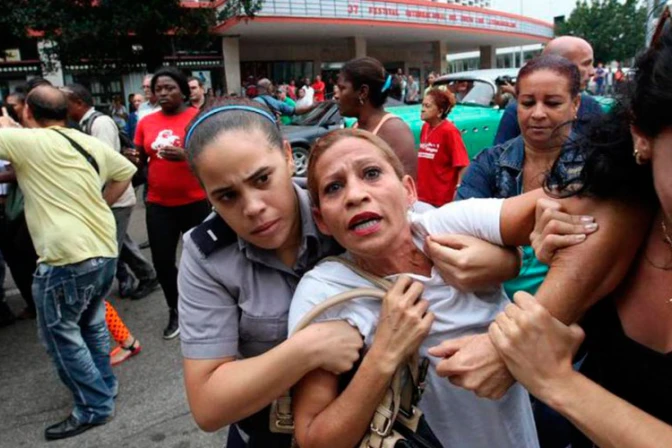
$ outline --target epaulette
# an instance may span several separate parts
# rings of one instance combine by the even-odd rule
[[[229,246],[237,241],[237,235],[224,221],[218,214],[214,213],[213,217],[208,219],[195,228],[189,235],[199,250],[206,258],[219,249]]]

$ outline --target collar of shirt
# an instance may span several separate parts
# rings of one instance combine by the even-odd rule
[[[294,274],[301,274],[312,266],[316,260],[312,258],[322,258],[328,249],[325,245],[329,238],[319,232],[312,218],[311,201],[308,192],[295,183],[293,184],[299,203],[299,211],[301,222],[301,229],[302,235],[297,260],[293,268],[291,269],[282,263],[276,256],[275,251],[258,248],[238,236],[238,245],[240,250],[250,260],[281,270]]]
[[[84,124],[96,111],[94,107],[91,107],[83,116],[80,120],[79,123],[80,127],[83,127]]]

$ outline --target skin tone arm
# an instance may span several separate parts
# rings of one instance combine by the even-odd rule
[[[644,207],[612,202],[599,202],[588,199],[569,198],[562,201],[562,205],[568,212],[581,217],[590,212],[601,229],[582,243],[566,248],[556,254],[544,282],[536,294],[536,299],[558,319],[569,324],[580,318],[587,309],[615,288],[624,277],[648,229],[651,213]],[[496,399],[502,397],[514,381],[486,334],[446,341],[430,350],[430,355],[446,358],[437,365],[439,375],[447,377],[453,384],[474,391],[477,395]],[[506,200],[502,210],[502,236],[506,244],[529,244],[529,235],[533,230],[536,211],[536,200],[545,197],[541,189]]]
[[[428,333],[434,317],[432,313],[425,313],[429,305],[425,300],[418,300],[423,289],[420,283],[412,282],[410,278],[402,276],[395,284],[383,301],[378,325],[373,343],[347,388],[339,395],[337,375],[321,370],[312,372],[303,379],[295,389],[293,400],[296,438],[302,448],[328,447],[333,448],[352,448],[364,436],[376,408],[383,397],[398,365],[415,352]]]
[[[384,123],[377,135],[384,140],[395,152],[403,164],[405,173],[409,175],[415,180],[417,180],[417,156],[415,148],[415,142],[412,134],[408,126],[402,120],[396,119],[391,119]]]
[[[264,408],[295,384],[307,373],[319,368],[338,374],[350,370],[359,357],[359,351],[363,345],[360,333],[345,322],[328,322],[310,326],[264,354],[243,360],[237,360],[233,357],[207,360],[184,359],[185,384],[189,405],[198,426],[204,431],[215,431],[249,416]]]
[[[130,178],[124,181],[109,181],[107,182],[103,191],[103,198],[110,207],[118,200],[128,187],[131,182]]]
[[[557,320],[529,294],[517,293],[515,299],[515,304],[509,305],[505,313],[501,313],[490,327],[489,334],[497,350],[514,376],[534,395],[566,417],[598,446],[605,448],[652,448],[672,445],[672,427],[658,420],[607,391],[572,368],[572,359],[584,337],[583,331],[575,324],[568,326]]]

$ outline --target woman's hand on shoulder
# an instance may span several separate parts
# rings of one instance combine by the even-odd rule
[[[402,275],[388,292],[383,300],[377,328],[370,353],[378,357],[380,367],[387,371],[394,372],[400,364],[417,351],[429,332],[434,319],[434,313],[428,312],[429,302],[420,297],[424,289],[422,284]]]
[[[438,271],[445,283],[465,292],[487,289],[515,277],[519,273],[521,260],[518,251],[514,249],[501,247],[471,236],[448,234],[427,237],[424,249]]]
[[[358,330],[345,321],[331,321],[312,324],[298,333],[295,337],[304,338],[306,344],[310,344],[312,355],[317,358],[317,367],[337,375],[350,371],[359,359],[364,343],[363,339]]]
[[[557,251],[561,249],[581,243],[586,240],[587,236],[597,231],[598,226],[593,217],[584,215],[572,215],[565,212],[560,203],[549,199],[537,199],[535,227],[530,236],[530,241],[536,256],[542,263],[550,264]]]

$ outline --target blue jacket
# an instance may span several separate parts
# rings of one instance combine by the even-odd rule
[[[498,145],[510,140],[520,135],[521,131],[518,123],[517,112],[517,101],[511,101],[507,106],[500,121],[493,145]],[[595,117],[600,116],[603,112],[599,103],[590,95],[583,93],[581,95],[581,103],[577,115],[577,121],[574,126],[574,131],[578,133],[582,133],[587,123]]]

